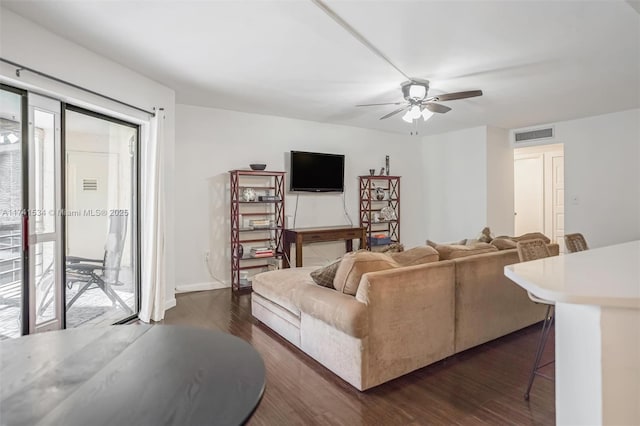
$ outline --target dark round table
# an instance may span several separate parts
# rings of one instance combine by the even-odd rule
[[[185,326],[145,325],[123,325],[100,328],[83,328],[37,334],[0,342],[0,424],[5,425],[30,425],[39,424],[72,426],[125,425],[237,425],[245,423],[261,401],[265,385],[265,368],[261,357],[250,344],[229,334]]]

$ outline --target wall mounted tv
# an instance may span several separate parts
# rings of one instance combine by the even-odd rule
[[[298,151],[291,151],[290,162],[290,169],[289,178],[291,191],[318,192],[344,192],[344,155],[336,154],[318,153]]]

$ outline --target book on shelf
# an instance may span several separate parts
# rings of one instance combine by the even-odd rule
[[[272,226],[272,222],[268,219],[264,220],[251,220],[249,224],[254,229],[267,229],[271,227]]]
[[[281,197],[278,195],[260,195],[258,198],[259,201],[281,201]]]
[[[262,257],[271,257],[275,254],[274,253],[273,249],[266,247],[255,247],[251,249],[250,253],[251,257],[257,258]]]
[[[265,253],[260,253],[252,254],[253,259],[254,258],[258,258],[273,257],[273,252],[263,252]]]
[[[252,247],[251,250],[252,253],[257,252],[272,252],[273,250],[269,247]]]

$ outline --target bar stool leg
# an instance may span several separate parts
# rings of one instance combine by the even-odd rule
[[[554,316],[554,312],[551,310],[555,307],[552,305],[548,305],[545,318],[543,322],[542,329],[533,367],[529,377],[529,379],[526,391],[524,395],[524,399],[528,401],[529,400],[530,392],[536,373],[539,367],[540,361],[549,336],[551,327],[553,323]]]

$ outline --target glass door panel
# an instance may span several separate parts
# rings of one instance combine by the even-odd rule
[[[68,107],[65,112],[66,224],[66,302],[67,308],[66,319],[68,328],[87,325],[106,325],[121,321],[138,313],[137,248],[137,171],[136,150],[138,135],[138,127],[76,108]]]
[[[23,177],[22,166],[23,144],[23,115],[25,107],[24,95],[3,87],[0,91],[0,340],[17,337],[26,332],[22,318],[24,308],[23,289],[24,263],[22,221],[23,217]]]
[[[29,224],[30,322],[31,332],[43,331],[62,328],[63,304],[62,287],[61,196],[61,179],[60,102],[55,100],[35,95],[29,93],[29,126],[31,142],[29,152],[29,206],[28,210]]]

